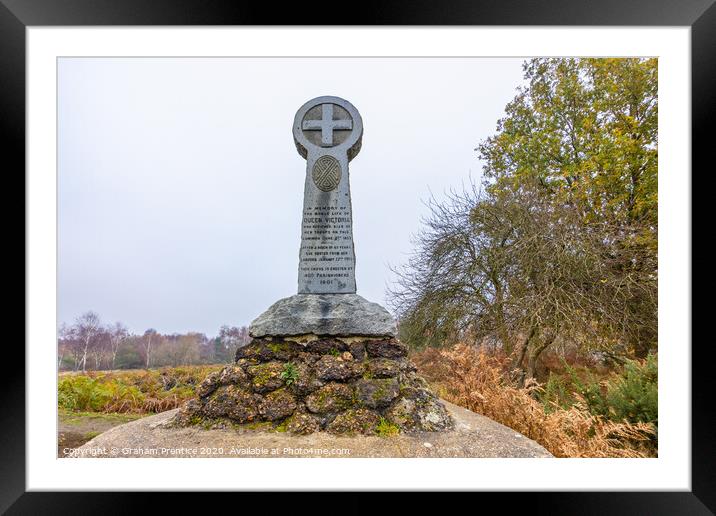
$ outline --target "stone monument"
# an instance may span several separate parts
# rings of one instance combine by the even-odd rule
[[[197,390],[198,398],[190,401],[179,411],[173,423],[180,426],[200,424],[206,426],[244,425],[303,434],[324,430],[340,434],[364,434],[448,430],[454,425],[450,415],[408,359],[406,346],[398,341],[395,320],[385,308],[356,294],[355,257],[353,240],[349,164],[361,150],[363,122],[356,108],[344,99],[325,95],[309,101],[297,111],[293,125],[293,135],[298,152],[307,161],[298,272],[298,293],[275,303],[250,324],[251,343],[237,350],[235,363],[207,377]]]

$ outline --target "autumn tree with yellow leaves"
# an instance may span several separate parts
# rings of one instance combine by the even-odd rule
[[[657,169],[658,103],[656,59],[540,59],[529,60],[523,65],[526,83],[508,105],[494,135],[481,142],[476,150],[484,165],[482,183],[450,195],[446,201],[431,201],[431,213],[416,240],[416,252],[405,266],[395,270],[400,280],[392,292],[393,305],[400,316],[402,338],[417,347],[467,339],[498,346],[513,357],[514,368],[525,377],[534,376],[536,363],[542,353],[556,342],[571,342],[586,350],[598,350],[618,360],[627,357],[643,358],[657,347]]]

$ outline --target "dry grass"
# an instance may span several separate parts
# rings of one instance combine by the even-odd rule
[[[541,403],[534,396],[541,386],[535,382],[523,388],[512,385],[507,379],[508,361],[505,356],[482,353],[474,348],[464,345],[444,350],[429,349],[411,356],[422,374],[436,387],[440,395],[451,402],[488,417],[513,429],[538,442],[557,457],[654,457],[656,452],[648,445],[655,431],[653,425],[643,423],[631,424],[626,422],[618,423],[590,413],[583,400],[576,396],[577,402],[567,410],[557,407],[547,413]]]

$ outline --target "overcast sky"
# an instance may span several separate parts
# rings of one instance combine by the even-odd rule
[[[135,333],[152,327],[163,333],[194,331],[215,335],[221,325],[246,325],[276,300],[296,293],[305,165],[294,146],[291,129],[295,112],[306,100],[323,95],[341,96],[356,106],[364,120],[362,151],[350,164],[358,294],[386,305],[386,288],[393,280],[388,266],[404,263],[412,249],[410,237],[418,231],[431,193],[440,199],[450,188],[480,177],[481,165],[473,148],[491,134],[522,80],[521,59],[484,58],[232,59],[65,58],[59,60],[59,215],[58,321],[71,322],[81,313],[92,308],[107,322],[122,321]]]

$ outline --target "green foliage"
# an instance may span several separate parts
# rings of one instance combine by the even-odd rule
[[[195,387],[212,371],[219,370],[221,366],[187,366],[154,370],[126,371],[101,374],[97,373],[78,374],[74,373],[61,375],[58,382],[58,408],[76,412],[81,411],[111,413],[154,413],[175,408],[185,401],[195,396]]]
[[[400,430],[399,427],[383,417],[381,417],[377,426],[375,430],[377,435],[383,437],[391,437],[399,434]]]
[[[539,396],[547,411],[553,410],[556,406],[567,408],[576,402],[576,393],[585,402],[590,412],[616,422],[643,423],[652,423],[658,427],[658,366],[656,354],[651,354],[644,360],[628,360],[621,371],[601,380],[589,371],[578,372],[575,368],[565,364],[566,377],[551,374]]]
[[[658,426],[658,375],[657,354],[650,354],[645,361],[628,361],[621,376],[610,383],[607,395],[607,402],[610,412],[610,417],[615,420],[626,420],[630,422],[651,422]]]
[[[116,409],[127,405],[135,406],[144,400],[144,394],[136,387],[116,382],[105,382],[102,377],[92,378],[87,376],[75,375],[66,377],[61,379],[58,386],[58,404],[60,408],[82,411],[95,411],[122,412]]]
[[[329,350],[329,354],[332,356],[336,357],[340,356],[340,352],[334,347]]]
[[[655,223],[657,202],[657,65],[657,59],[557,59],[533,59],[524,63],[525,79],[529,82],[506,108],[506,116],[498,123],[498,133],[480,145],[480,155],[488,164],[484,171],[494,179],[496,188],[518,188],[527,178],[537,178],[546,188],[565,201],[573,202],[587,221],[626,221],[646,218]]]
[[[573,404],[573,399],[568,381],[556,374],[550,373],[547,381],[543,387],[543,390],[540,394],[540,398],[544,405],[545,409],[548,413],[558,409],[566,409]]]
[[[280,378],[283,379],[286,385],[290,385],[299,379],[299,372],[297,366],[292,362],[286,362],[283,367],[282,371],[280,374]]]
[[[586,403],[591,414],[609,416],[609,410],[608,403],[605,395],[607,387],[607,382],[601,382],[592,374],[587,371],[584,375],[586,378],[580,378],[575,369],[569,366],[565,363],[565,368],[571,380],[573,391],[579,394]]]

